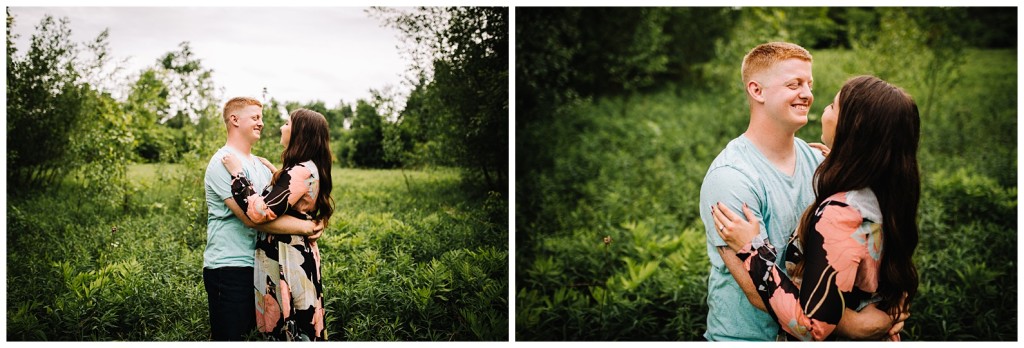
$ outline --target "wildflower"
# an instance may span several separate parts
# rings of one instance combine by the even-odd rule
[[[112,235],[116,233],[118,229],[118,227],[117,226],[113,226],[111,230]]]
[[[612,239],[610,236],[605,236],[603,239],[603,244],[604,242],[605,246],[609,246],[613,240]]]

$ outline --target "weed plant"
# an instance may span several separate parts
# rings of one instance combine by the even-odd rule
[[[201,178],[207,162],[196,157],[180,165],[136,165],[129,167],[130,197],[81,197],[72,182],[31,196],[12,197],[7,203],[7,340],[57,341],[193,341],[209,339],[209,319],[201,272],[206,238],[206,208]],[[497,194],[471,195],[455,169],[417,171],[333,169],[334,195],[337,205],[329,227],[320,241],[328,333],[331,340],[508,340],[508,237],[506,199]]]

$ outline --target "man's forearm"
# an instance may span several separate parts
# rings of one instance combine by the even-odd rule
[[[893,319],[887,313],[876,308],[872,305],[866,307],[859,312],[848,308],[845,309],[842,317],[836,328],[836,332],[841,336],[856,340],[879,340],[886,337],[888,331],[894,324]]]
[[[717,248],[726,267],[746,296],[749,302],[756,308],[767,313],[767,309],[760,296],[757,292],[752,280],[743,265],[742,262],[728,246],[722,246]]]
[[[239,219],[248,227],[253,228],[266,233],[275,234],[306,235],[305,236],[313,234],[316,224],[311,221],[299,219],[289,215],[283,215],[275,219],[262,224],[256,224],[252,222],[238,204],[232,198],[224,199],[225,204],[234,214]]]
[[[271,234],[303,235],[307,236],[312,234],[315,224],[313,221],[299,219],[289,215],[284,215],[274,220],[255,226],[257,230]]]

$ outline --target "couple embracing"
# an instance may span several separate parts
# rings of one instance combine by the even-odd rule
[[[213,155],[206,169],[204,181],[208,211],[207,243],[204,255],[203,281],[208,295],[212,340],[242,340],[255,329],[267,340],[326,340],[323,290],[320,275],[321,257],[316,243],[333,212],[331,165],[328,123],[323,115],[307,109],[294,110],[281,128],[282,169],[278,170],[272,163],[251,153],[252,146],[260,139],[263,128],[262,103],[253,98],[237,97],[227,101],[222,112],[227,132],[227,143]]]
[[[711,164],[701,187],[700,214],[706,228],[707,250],[711,263],[708,294],[707,340],[832,340],[836,339],[897,340],[918,287],[918,275],[911,259],[919,238],[916,217],[921,189],[917,159],[920,119],[915,101],[901,89],[873,76],[857,76],[847,81],[821,115],[822,144],[808,144],[794,135],[805,123],[813,98],[812,57],[806,49],[791,43],[774,42],[757,46],[744,57],[741,73],[751,113],[747,132],[732,140]]]

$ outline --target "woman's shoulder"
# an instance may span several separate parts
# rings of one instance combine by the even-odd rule
[[[313,177],[315,179],[319,180],[319,172],[318,168],[315,163],[311,160],[307,160],[309,161],[302,162],[297,165],[304,167],[309,171],[309,176]]]
[[[293,179],[304,180],[311,177],[316,178],[318,173],[316,165],[311,161],[306,161],[287,167],[283,170]]]
[[[876,195],[870,188],[862,188],[862,189],[847,191],[834,194],[824,201],[823,205],[829,202],[839,203],[840,205],[849,207],[851,209],[856,211],[863,219],[877,222],[881,222],[881,213]]]

